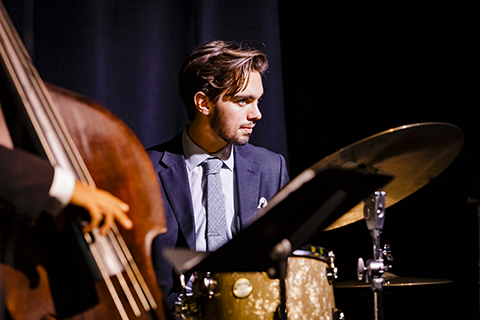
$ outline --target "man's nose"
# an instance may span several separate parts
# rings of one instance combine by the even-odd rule
[[[258,102],[254,102],[253,104],[252,102],[252,106],[251,110],[248,115],[248,120],[260,120],[262,117],[262,115],[259,109]]]

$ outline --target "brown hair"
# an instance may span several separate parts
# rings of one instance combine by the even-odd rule
[[[232,96],[243,90],[248,82],[250,72],[256,71],[263,75],[268,67],[268,61],[265,55],[260,51],[250,47],[246,43],[241,43],[221,41],[208,42],[197,48],[187,56],[180,70],[179,77],[180,93],[188,114],[190,121],[194,119],[197,110],[194,103],[194,97],[197,92],[201,91],[213,102],[217,101],[221,94],[225,92],[225,96]]]

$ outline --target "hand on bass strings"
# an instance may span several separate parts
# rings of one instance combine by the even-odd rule
[[[100,228],[100,233],[105,235],[109,230],[116,219],[125,229],[132,229],[133,224],[126,214],[129,210],[130,206],[108,192],[91,186],[82,182],[76,181],[73,193],[71,198],[70,203],[84,208],[89,212],[91,219],[90,224],[86,226],[83,231],[88,232],[95,228]],[[103,223],[100,227],[100,225],[103,220]]]

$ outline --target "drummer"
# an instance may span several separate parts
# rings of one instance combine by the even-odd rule
[[[268,66],[267,58],[263,53],[243,43],[212,41],[202,45],[189,54],[181,67],[179,75],[180,93],[190,121],[183,131],[170,141],[151,147],[147,151],[158,175],[162,190],[168,232],[156,237],[153,243],[152,255],[158,282],[172,313],[181,290],[179,278],[173,271],[172,266],[162,255],[162,249],[183,247],[198,251],[214,251],[254,220],[256,210],[263,207],[289,179],[284,156],[248,143],[255,126],[262,116],[258,103],[263,94],[262,77]],[[214,170],[215,162],[219,168],[219,174]]]

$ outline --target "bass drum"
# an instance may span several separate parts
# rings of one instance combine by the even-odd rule
[[[231,273],[218,273],[210,276],[217,283],[210,297],[202,297],[197,300],[200,311],[200,320],[223,320],[227,319],[250,320],[272,320],[280,303],[280,288],[278,279],[272,279],[264,272],[235,272]],[[332,282],[330,278],[333,274],[328,253],[324,248],[309,245],[296,250],[288,259],[287,267],[286,286],[287,313],[289,320],[299,319],[312,320],[310,319],[326,320],[337,319]],[[201,278],[194,281],[203,281]]]

